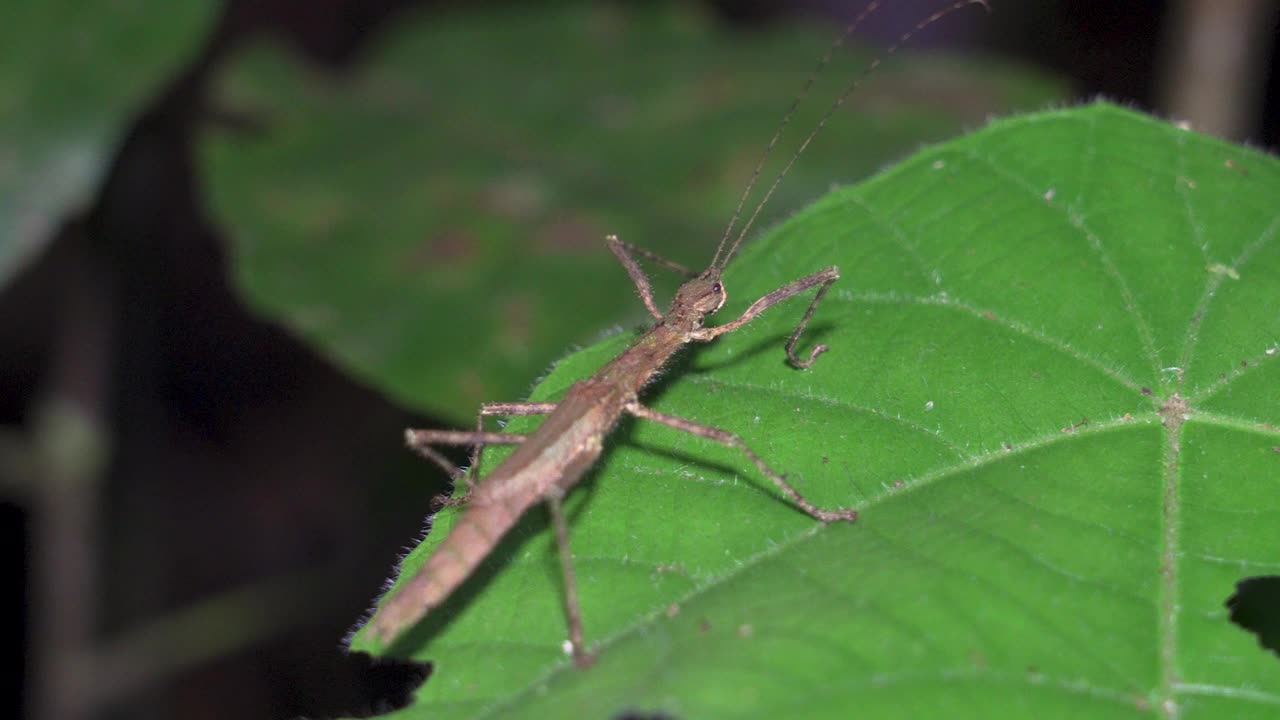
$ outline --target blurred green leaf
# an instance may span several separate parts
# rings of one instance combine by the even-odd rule
[[[820,504],[860,508],[858,523],[820,526],[787,505],[742,457],[700,439],[641,422],[624,424],[599,467],[571,497],[572,530],[586,630],[601,652],[596,667],[578,672],[563,655],[562,590],[544,511],[530,512],[472,581],[395,647],[436,667],[415,705],[395,717],[615,717],[628,710],[687,718],[869,717],[1275,717],[1280,708],[1280,663],[1230,620],[1223,604],[1240,578],[1280,570],[1280,239],[1280,161],[1111,106],[1013,118],[922,153],[864,184],[832,193],[748,248],[729,269],[726,319],[783,282],[834,263],[844,272],[806,338],[832,347],[808,372],[786,366],[781,347],[805,303],[796,299],[686,357],[646,399],[654,408],[734,430]],[[626,344],[625,334],[565,359],[533,395],[552,399]],[[403,566],[411,573],[458,517],[448,510]],[[381,651],[359,634],[353,648]]]
[[[593,341],[612,323],[645,319],[630,283],[602,242],[608,232],[693,266],[705,265],[765,143],[832,34],[828,28],[732,33],[681,4],[567,4],[436,13],[403,22],[359,71],[337,79],[315,73],[278,50],[263,47],[239,59],[221,83],[220,104],[258,116],[266,130],[258,136],[212,135],[204,145],[208,188],[234,246],[239,285],[257,310],[290,326],[352,373],[410,406],[469,425],[480,402],[522,398],[536,375],[573,345]],[[886,65],[833,122],[782,187],[758,227],[763,227],[840,181],[852,181],[921,144],[980,123],[987,113],[1035,108],[1060,95],[1058,85],[990,63],[907,59]],[[866,56],[845,53],[823,78],[765,176],[766,184],[847,81],[866,66]],[[659,288],[674,286],[668,272],[659,274]]]
[[[142,105],[196,48],[214,16],[217,4],[209,2],[162,2],[139,0],[89,3],[55,0],[48,2],[16,3],[5,12],[0,28],[0,208],[0,284],[8,280],[35,251],[50,239],[65,215],[88,204],[126,128]]]

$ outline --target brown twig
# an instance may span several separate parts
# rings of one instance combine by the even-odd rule
[[[1163,112],[1188,122],[1197,130],[1233,140],[1245,140],[1257,131],[1256,118],[1264,89],[1265,69],[1280,5],[1270,0],[1180,0],[1173,5],[1163,34],[1159,105]]]

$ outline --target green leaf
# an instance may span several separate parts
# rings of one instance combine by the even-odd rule
[[[220,83],[219,104],[260,116],[266,132],[253,136],[211,135],[202,148],[213,205],[233,241],[239,286],[258,311],[292,328],[350,372],[408,406],[470,425],[478,403],[524,398],[535,376],[572,346],[594,341],[612,323],[644,319],[634,292],[602,242],[610,233],[693,266],[706,263],[765,144],[831,34],[797,27],[753,34],[734,34],[680,4],[537,4],[425,15],[420,22],[404,21],[363,67],[341,78],[323,77],[271,47],[241,56]],[[994,112],[1039,107],[1061,94],[1058,85],[987,61],[905,60],[887,64],[832,123],[781,188],[757,228],[825,192],[833,181],[862,177],[927,140],[950,136]],[[844,84],[866,66],[866,55],[844,53],[814,90],[765,176],[768,181]],[[669,274],[655,279],[669,291]]]
[[[924,152],[864,184],[835,191],[742,252],[725,277],[731,300],[718,322],[792,278],[838,263],[844,274],[819,310],[805,339],[832,347],[808,372],[786,366],[781,346],[806,302],[796,298],[688,356],[645,396],[651,407],[733,430],[819,504],[859,508],[858,523],[823,526],[794,511],[743,457],[701,439],[645,423],[624,423],[596,471],[571,496],[572,535],[586,633],[601,653],[596,666],[580,672],[564,657],[560,582],[544,511],[529,512],[474,579],[392,650],[435,663],[435,673],[401,717],[612,717],[629,710],[685,717],[917,717],[1274,717],[1280,707],[1280,663],[1228,619],[1224,603],[1239,578],[1280,570],[1280,284],[1280,161],[1104,104],[1010,119]],[[565,359],[533,395],[552,399],[626,344],[625,334]],[[448,510],[403,566],[411,573],[458,517]],[[352,647],[381,651],[360,633]]]
[[[66,213],[80,210],[91,198],[132,115],[193,50],[213,19],[217,4],[209,2],[158,2],[147,0],[88,3],[71,0],[12,4],[0,25],[0,140],[0,284],[17,272],[24,261],[53,236]]]

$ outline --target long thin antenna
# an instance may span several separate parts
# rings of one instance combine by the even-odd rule
[[[904,33],[881,54],[875,57],[863,71],[850,82],[829,108],[776,178],[738,234],[728,252],[722,255],[724,237],[712,262],[713,267],[723,268],[731,260],[761,211],[792,167],[829,120],[848,98],[885,59],[894,53],[920,31],[951,13],[972,5],[980,5],[990,13],[990,7],[987,0],[959,0],[935,12]],[[826,64],[832,51],[847,37],[849,33],[869,12],[865,10],[832,47],[819,65],[819,70]],[[737,220],[742,203],[726,231],[726,239]],[[765,153],[765,159],[778,139],[776,134]],[[795,104],[783,123],[783,128],[789,120]],[[806,93],[813,80],[812,76],[804,88]],[[754,175],[747,192],[756,181]],[[872,3],[871,10],[878,3]]]
[[[726,228],[710,266],[716,267],[722,252],[763,169],[774,148],[794,115],[800,103],[804,100],[819,76],[834,56],[835,51],[842,46],[847,38],[852,35],[866,18],[875,12],[881,4],[881,0],[872,0],[831,44],[807,78],[801,90],[792,102],[774,135],[766,147],[747,184],[731,219]]]

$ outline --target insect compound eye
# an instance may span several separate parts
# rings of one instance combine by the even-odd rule
[[[718,293],[722,292],[723,288],[721,282],[717,282],[713,284],[712,289],[713,292]]]

